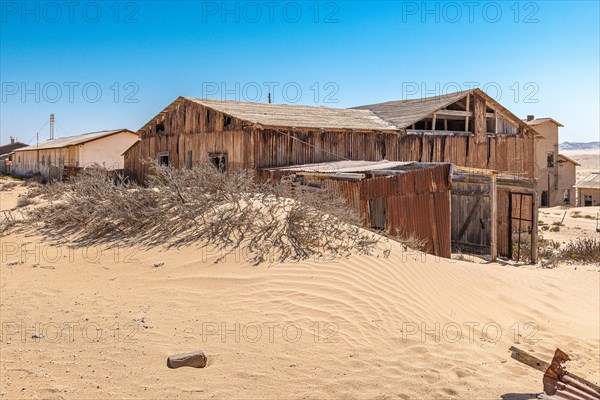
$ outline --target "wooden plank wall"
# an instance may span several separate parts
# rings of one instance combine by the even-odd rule
[[[475,168],[495,169],[518,176],[533,177],[533,139],[521,136],[501,135],[490,137],[483,143],[477,144],[474,136],[461,135],[451,136],[416,134],[329,132],[296,132],[283,134],[266,129],[254,132],[255,168],[344,160],[342,159],[379,161],[383,159],[394,161],[443,162]]]
[[[192,150],[192,166],[207,159],[208,152],[227,152],[228,168],[257,168],[342,160],[346,159],[379,161],[385,159],[393,161],[445,162],[468,167],[494,169],[514,175],[532,178],[534,174],[533,137],[521,135],[503,135],[487,136],[486,141],[469,134],[437,135],[400,132],[396,133],[373,131],[361,132],[349,130],[328,131],[287,128],[280,130],[262,128],[232,117],[230,126],[223,126],[224,114],[187,100],[173,106],[172,110],[163,116],[164,133],[157,132],[155,123],[140,130],[141,141],[130,149],[125,155],[125,172],[141,181],[147,169],[140,160],[148,158],[156,159],[157,153],[168,151],[171,164],[178,167],[186,166],[187,150]]]
[[[494,225],[491,219],[490,184],[471,182],[459,182],[453,180],[452,197],[452,223],[451,234],[453,246],[463,251],[475,252],[485,254],[490,254],[491,234],[491,230]]]

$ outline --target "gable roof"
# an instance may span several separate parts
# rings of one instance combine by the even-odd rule
[[[525,123],[532,126],[538,125],[543,124],[541,123],[551,122],[555,124],[560,127],[565,127],[561,123],[553,119],[554,118],[537,118],[530,121],[524,120]]]
[[[566,160],[564,161],[570,162],[577,166],[581,166],[581,164],[580,164],[574,160],[562,154],[558,154],[558,158],[561,159]]]
[[[16,142],[15,143],[11,143],[1,146],[0,147],[0,156],[4,156],[7,155],[15,150],[21,148],[29,146],[26,143]]]
[[[161,120],[168,113],[184,102],[193,102],[235,118],[266,127],[281,128],[336,129],[378,131],[399,131],[464,98],[469,94],[476,94],[482,97],[499,112],[513,120],[525,132],[535,132],[531,127],[480,89],[472,89],[438,96],[420,99],[393,101],[345,109],[328,107],[250,102],[244,102],[204,99],[189,97],[179,97],[143,126],[140,130],[145,129]]]
[[[397,129],[394,125],[383,120],[369,110],[362,110],[296,105],[249,102],[226,101],[194,98],[184,97],[188,100],[236,118],[265,126],[281,127],[347,129],[366,130],[393,130]]]
[[[576,188],[599,189],[600,189],[600,172],[593,172],[581,181],[575,185],[573,186]]]
[[[468,90],[444,95],[419,99],[401,100],[354,107],[354,109],[369,110],[373,112],[380,117],[393,123],[400,128],[405,128],[425,118],[434,112],[443,108],[465,97],[472,91]]]
[[[400,100],[355,107],[355,109],[364,109],[372,111],[382,118],[394,124],[399,128],[406,128],[455,102],[460,100],[471,94],[476,94],[484,98],[487,104],[490,104],[502,114],[509,117],[525,131],[532,131],[532,129],[523,121],[490,96],[480,89],[476,88],[475,89],[467,90],[438,96],[419,99]]]
[[[127,129],[119,129],[115,130],[111,130],[87,133],[74,136],[59,138],[42,142],[37,145],[32,145],[15,151],[31,151],[58,148],[62,148],[70,146],[83,144],[92,141],[123,132],[128,132],[134,134],[133,132]]]

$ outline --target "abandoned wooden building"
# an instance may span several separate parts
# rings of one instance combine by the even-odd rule
[[[27,175],[40,174],[45,179],[55,179],[60,180],[63,176],[72,175],[82,168],[97,165],[112,170],[123,169],[124,160],[122,153],[139,139],[137,135],[127,129],[114,130],[95,132],[48,140],[37,144],[15,150],[12,155],[12,173],[16,175]]]
[[[468,167],[496,170],[527,178],[534,178],[534,140],[533,129],[479,89],[435,97],[384,103],[352,109],[225,101],[180,97],[153,118],[137,132],[142,140],[125,152],[125,170],[134,177],[141,181],[149,166],[142,164],[142,159],[154,159],[178,167],[191,167],[208,159],[223,168],[257,168],[343,160],[445,162]]]
[[[153,118],[138,131],[141,140],[124,153],[126,174],[138,181],[143,182],[149,166],[144,160],[151,159],[180,168],[190,168],[208,160],[221,170],[244,168],[256,170],[275,167],[349,160],[432,163],[446,163],[473,169],[494,170],[499,174],[529,181],[529,187],[535,187],[534,148],[535,130],[478,88],[424,99],[395,101],[346,109],[278,104],[248,103],[180,97]],[[473,241],[491,255],[492,249],[488,233],[497,229],[489,225],[479,233],[484,239]],[[496,221],[489,217],[483,224],[495,225]],[[532,207],[538,207],[534,198]]]

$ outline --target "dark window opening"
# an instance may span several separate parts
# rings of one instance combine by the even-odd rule
[[[593,205],[592,195],[584,195],[584,206],[588,207]]]
[[[541,206],[543,207],[547,207],[549,206],[549,202],[548,193],[547,191],[542,191],[541,198]]]
[[[158,161],[159,165],[167,166],[170,165],[169,161],[169,157],[168,153],[159,153],[158,156]]]
[[[491,138],[488,137],[487,142],[487,160],[488,164],[490,162],[491,154]]]
[[[227,168],[227,154],[221,153],[213,153],[209,154],[209,160],[215,167],[218,171],[222,172],[226,172]]]
[[[547,167],[550,168],[554,167],[554,152],[547,152]]]
[[[192,169],[192,150],[188,150],[187,153],[186,161],[186,165],[188,169]]]
[[[164,133],[165,131],[165,127],[164,122],[161,122],[156,124],[156,133]]]
[[[420,130],[425,130],[426,128],[426,122],[424,121],[419,121],[414,124],[415,129]]]
[[[232,122],[232,121],[231,117],[227,116],[224,116],[223,122],[223,126],[226,127],[230,126]]]
[[[208,131],[212,130],[210,128],[211,117],[210,119],[210,112],[208,109],[206,112],[206,130]]]
[[[567,189],[563,191],[563,204],[565,205],[569,205],[570,203],[570,191]]]

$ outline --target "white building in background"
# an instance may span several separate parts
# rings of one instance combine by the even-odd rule
[[[123,153],[139,139],[137,135],[128,129],[113,130],[88,133],[79,135],[48,140],[44,142],[15,150],[12,154],[12,174],[17,175],[31,175],[39,173],[46,179],[60,179],[64,176],[76,174],[81,169],[92,166],[98,166],[113,170],[123,169],[124,163]]]

